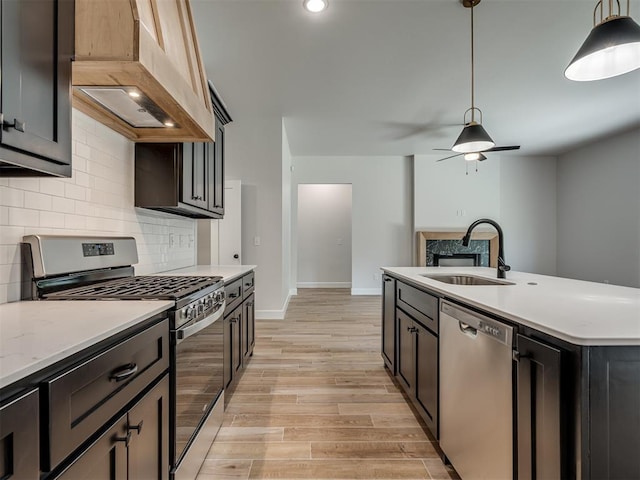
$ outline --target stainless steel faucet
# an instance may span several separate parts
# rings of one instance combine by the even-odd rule
[[[497,277],[502,279],[506,278],[506,272],[512,268],[504,261],[504,249],[503,232],[498,223],[493,220],[484,218],[475,221],[469,226],[467,231],[462,240],[462,245],[466,247],[469,246],[470,239],[472,230],[477,226],[484,223],[490,224],[497,230],[499,246],[498,251],[498,258]]]

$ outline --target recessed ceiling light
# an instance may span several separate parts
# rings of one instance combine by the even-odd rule
[[[314,13],[318,13],[323,11],[327,9],[328,5],[328,0],[303,0],[303,7],[308,11]]]
[[[166,127],[174,127],[175,125],[175,123],[171,121],[165,121],[164,124]]]
[[[133,98],[139,98],[141,96],[140,93],[139,93],[135,91],[129,91],[128,94]]]

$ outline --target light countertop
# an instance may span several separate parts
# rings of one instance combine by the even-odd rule
[[[515,285],[487,286],[468,286],[448,284],[422,276],[422,274],[439,274],[462,273],[496,279],[496,270],[492,268],[473,267],[385,267],[381,269],[399,279],[404,279],[445,296],[532,328],[577,345],[640,345],[640,289],[513,271],[507,272],[505,279]]]
[[[246,274],[257,268],[255,265],[194,265],[196,266],[187,267],[155,274],[158,275],[171,275],[194,276],[222,276],[225,283],[229,282]]]
[[[157,301],[26,301],[10,303],[0,305],[0,388],[26,377],[126,329],[171,307],[175,302],[159,300]]]

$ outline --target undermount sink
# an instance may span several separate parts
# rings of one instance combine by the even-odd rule
[[[514,283],[501,280],[496,280],[483,277],[461,274],[421,274],[421,276],[449,284],[470,286],[475,285],[493,286],[504,285],[514,285]]]

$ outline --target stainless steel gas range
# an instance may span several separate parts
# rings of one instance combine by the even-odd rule
[[[224,406],[223,341],[223,315],[225,307],[224,285],[221,277],[159,276],[134,276],[134,265],[138,260],[135,238],[129,237],[87,237],[32,235],[23,237],[25,270],[23,285],[23,299],[61,300],[143,300],[158,299],[175,301],[174,306],[169,311],[171,345],[170,354],[170,436],[169,451],[172,477],[179,480],[195,478],[206,454],[221,425]]]

